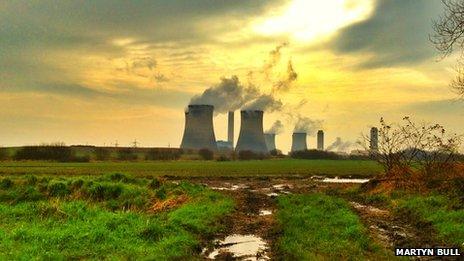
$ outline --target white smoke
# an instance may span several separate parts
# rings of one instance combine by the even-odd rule
[[[317,130],[322,129],[322,125],[323,121],[321,120],[314,120],[307,117],[298,116],[297,120],[295,124],[294,132],[304,132],[308,134],[306,135],[313,135]]]
[[[229,78],[222,78],[220,83],[205,90],[201,95],[193,96],[190,102],[190,105],[201,105],[199,104],[213,105],[216,113],[223,113],[240,109],[253,110],[274,111],[280,109],[283,103],[279,100],[276,100],[274,96],[261,93],[258,88],[252,85],[244,86],[240,81],[238,77],[234,75]]]
[[[192,97],[189,104],[192,105],[198,105],[202,104],[209,105],[213,105],[215,109],[215,113],[224,113],[228,111],[233,111],[241,109],[246,110],[260,110],[269,112],[280,111],[283,106],[282,100],[277,99],[275,93],[279,91],[288,91],[292,83],[296,80],[298,76],[293,67],[291,60],[288,61],[286,74],[283,79],[273,82],[272,79],[273,69],[279,64],[281,57],[281,49],[289,45],[287,43],[282,43],[274,48],[269,54],[269,58],[265,62],[262,68],[258,73],[264,74],[266,80],[272,84],[272,90],[268,93],[263,93],[253,84],[255,72],[250,70],[247,76],[248,84],[245,85],[240,82],[239,78],[235,75],[228,78],[221,78],[220,83],[205,90],[202,94]]]
[[[327,150],[347,151],[353,144],[352,142],[348,141],[344,141],[339,137],[337,137],[335,141],[329,146],[328,145]]]
[[[265,94],[258,97],[245,105],[243,109],[246,110],[259,110],[271,112],[277,111],[281,109],[283,105],[281,101],[280,100],[276,100],[274,96]]]
[[[274,85],[273,91],[288,91],[290,88],[293,82],[297,80],[298,76],[298,75],[294,69],[293,66],[291,59],[290,61],[289,59],[287,67],[287,71],[284,79],[277,81]]]
[[[266,132],[266,133],[271,134],[281,134],[284,130],[284,126],[280,120],[278,120],[273,123],[273,124]]]

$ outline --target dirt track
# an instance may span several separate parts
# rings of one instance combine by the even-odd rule
[[[265,260],[278,258],[278,253],[274,253],[275,240],[279,235],[278,226],[275,221],[275,197],[280,194],[318,192],[355,186],[358,184],[345,184],[323,183],[316,179],[308,178],[295,178],[291,179],[275,178],[244,178],[224,179],[198,178],[190,181],[205,185],[230,196],[236,200],[236,210],[223,221],[226,228],[222,233],[217,235],[215,244],[211,244],[204,252],[205,260],[216,249],[215,260]],[[433,237],[433,231],[426,228],[419,230],[400,217],[396,217],[387,210],[361,204],[357,202],[350,201],[354,211],[359,215],[362,221],[368,229],[372,239],[385,248],[393,251],[395,246],[399,247],[436,246]],[[238,242],[227,242],[227,237],[233,235],[252,235],[266,242],[266,247],[262,247],[252,255],[245,255],[239,256],[226,250],[228,246],[242,243]],[[262,214],[263,209],[268,213]]]

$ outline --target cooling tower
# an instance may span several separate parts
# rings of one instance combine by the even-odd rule
[[[378,151],[378,129],[376,127],[372,127],[370,133],[370,150],[373,151]]]
[[[247,110],[245,111],[241,111],[241,124],[239,136],[236,147],[236,151],[242,151],[249,150],[255,152],[264,153],[268,152],[265,141],[263,130],[263,111],[255,110]]]
[[[323,130],[319,130],[317,133],[317,149],[320,150],[324,150],[324,134]]]
[[[232,146],[233,149],[234,139],[234,113],[233,111],[229,111],[228,114],[228,141]]]
[[[266,146],[269,152],[275,150],[276,150],[275,139],[276,134],[272,133],[266,133],[264,134]]]
[[[216,142],[213,125],[213,113],[214,107],[210,105],[189,105],[188,110],[185,114],[185,126],[184,133],[181,145],[181,149],[199,149],[206,148],[215,151],[217,150]]]
[[[293,133],[292,138],[292,145],[291,152],[307,150],[307,146],[306,139],[307,133],[303,133],[299,132],[301,133]]]

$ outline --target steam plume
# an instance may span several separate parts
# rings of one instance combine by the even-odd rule
[[[303,117],[299,116],[295,125],[294,132],[304,132],[310,135],[314,134],[318,129],[322,129],[322,125],[323,121],[319,120],[313,120],[307,117]]]
[[[215,112],[220,113],[236,110],[243,108],[249,110],[253,110],[274,111],[280,109],[282,102],[271,95],[263,94],[253,85],[245,86],[240,82],[238,77],[235,75],[229,78],[222,78],[220,83],[205,90],[201,95],[193,96],[190,102],[191,105],[196,104],[204,104],[213,105],[215,108]]]
[[[266,133],[273,134],[280,134],[284,131],[284,127],[281,121],[279,120],[278,120],[273,123],[273,124],[266,132]]]
[[[269,112],[280,111],[283,106],[282,102],[276,98],[275,91],[288,91],[290,85],[297,79],[297,75],[290,60],[288,64],[285,78],[273,84],[272,90],[269,94],[263,93],[253,84],[255,72],[249,71],[247,75],[247,80],[248,84],[243,85],[235,75],[229,78],[222,78],[220,83],[205,90],[202,94],[192,97],[190,101],[190,105],[199,104],[203,104],[214,105],[216,113],[223,113],[240,109],[249,110],[261,110]],[[269,58],[264,64],[262,72],[268,81],[273,69],[279,62],[281,58],[281,49],[287,46],[289,43],[282,43],[274,48],[269,54]]]
[[[288,46],[288,43],[286,42],[283,43],[277,46],[273,50],[269,52],[269,60],[266,61],[263,67],[263,72],[265,75],[266,79],[269,79],[272,72],[272,69],[279,63],[281,56],[281,49]]]
[[[288,91],[292,83],[297,80],[298,76],[298,75],[294,69],[291,60],[288,61],[286,76],[283,80],[280,80],[274,84],[274,91]]]
[[[274,96],[265,94],[264,94],[251,101],[245,105],[244,110],[261,110],[271,112],[277,111],[281,109],[283,105],[281,101],[280,100],[276,100]]]
[[[329,146],[328,145],[327,150],[334,150],[341,151],[345,151],[351,147],[352,145],[352,143],[348,141],[344,141],[339,137],[337,137],[335,141]]]

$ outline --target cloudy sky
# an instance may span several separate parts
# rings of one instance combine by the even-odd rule
[[[286,131],[277,137],[277,146],[288,152],[297,115],[321,122],[329,144],[338,137],[346,141],[355,141],[383,116],[389,121],[399,121],[407,115],[418,121],[440,123],[453,132],[464,133],[464,103],[456,101],[448,86],[452,77],[457,54],[442,60],[428,40],[432,21],[440,15],[442,8],[439,0],[234,0],[142,0],[138,1],[110,0],[85,1],[17,0],[0,2],[0,145],[5,146],[62,141],[68,144],[110,145],[117,141],[122,145],[128,145],[136,138],[142,146],[180,146],[184,122],[184,110],[191,97],[220,82],[221,78],[236,75],[243,85],[251,84],[264,93],[272,95],[283,104],[282,108],[265,114],[265,129],[281,119]],[[289,60],[298,76],[284,90],[274,91],[275,83],[286,80]],[[214,121],[217,139],[226,139],[226,115],[218,114]],[[309,146],[314,148],[315,138],[309,137]],[[281,45],[278,57],[271,52]]]

